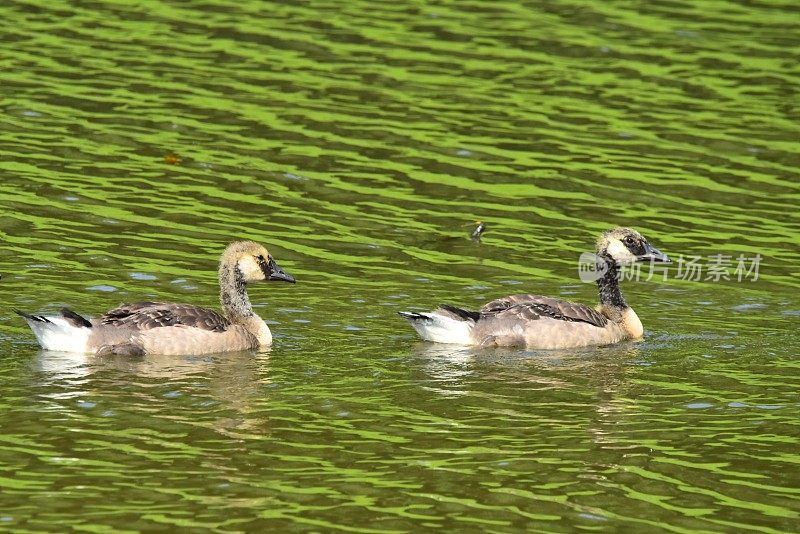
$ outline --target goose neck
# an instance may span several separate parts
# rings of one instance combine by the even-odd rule
[[[235,265],[223,263],[220,267],[219,272],[220,294],[220,302],[226,316],[233,322],[242,322],[253,316],[254,314],[247,292],[244,276],[240,269]]]
[[[608,307],[623,310],[629,308],[621,293],[619,285],[620,271],[619,265],[611,258],[607,256],[600,255],[600,258],[605,261],[605,266],[598,266],[598,272],[603,272],[603,274],[597,281],[600,302],[603,307]],[[600,267],[606,268],[604,273]]]

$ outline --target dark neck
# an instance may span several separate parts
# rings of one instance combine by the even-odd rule
[[[237,266],[222,265],[219,272],[220,292],[220,301],[226,316],[231,320],[235,322],[239,319],[245,319],[253,315],[252,307],[247,294],[245,281],[243,275]]]
[[[603,257],[606,262],[607,269],[602,277],[597,280],[600,303],[604,306],[608,306],[620,309],[624,309],[628,307],[620,291],[619,284],[619,266],[609,257]]]

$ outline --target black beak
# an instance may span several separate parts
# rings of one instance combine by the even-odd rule
[[[666,263],[672,263],[668,256],[664,254],[650,244],[645,242],[644,249],[644,254],[637,256],[637,261],[644,261]]]
[[[279,267],[272,257],[270,257],[267,266],[267,280],[274,281],[281,281],[293,283],[297,283],[296,282],[295,278],[289,274]]]

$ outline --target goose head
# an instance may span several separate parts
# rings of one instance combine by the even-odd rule
[[[222,266],[233,266],[241,275],[242,279],[245,283],[261,281],[279,281],[295,283],[295,278],[279,267],[266,248],[254,241],[237,241],[228,246],[222,256],[221,262]]]
[[[624,227],[617,227],[602,234],[597,243],[597,252],[599,256],[609,259],[618,265],[630,265],[637,261],[670,263],[669,257],[650,244],[645,237],[635,230]]]

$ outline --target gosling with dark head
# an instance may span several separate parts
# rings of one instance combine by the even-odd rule
[[[638,232],[629,228],[620,227],[604,232],[597,241],[597,282],[600,304],[594,308],[581,304],[544,296],[525,294],[514,295],[492,301],[475,311],[447,305],[426,313],[400,312],[401,316],[408,320],[423,340],[442,343],[484,346],[518,346],[533,349],[558,349],[610,344],[642,338],[643,326],[637,315],[624,299],[619,288],[620,267],[638,262],[670,262],[669,258],[654,247]]]
[[[28,323],[42,348],[53,351],[142,356],[148,354],[177,355],[193,355],[248,350],[271,345],[272,335],[268,325],[253,311],[247,292],[247,283],[263,281],[280,281],[294,283],[295,279],[279,267],[265,247],[252,241],[239,241],[230,244],[223,253],[219,265],[220,302],[224,313],[188,304],[149,302],[121,305],[98,318],[87,319],[67,308],[63,308],[60,315],[54,316],[33,315],[17,311]]]

